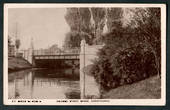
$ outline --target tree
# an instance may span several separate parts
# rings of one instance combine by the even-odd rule
[[[11,38],[12,37],[8,36],[8,47],[11,46],[12,40],[11,42]]]
[[[66,21],[70,27],[71,31],[73,30],[77,30],[75,31],[79,30],[80,24],[80,15],[78,11],[78,8],[67,8],[67,12],[65,16]]]
[[[126,48],[127,48],[127,37],[125,37],[124,38],[123,33],[126,29],[125,30],[122,26],[122,20],[121,20],[123,16],[122,15],[123,12],[121,8],[110,8],[109,9],[105,9],[105,11],[106,15],[103,18],[104,21],[102,25],[107,25],[108,29],[108,32],[104,34],[103,35],[103,32],[101,36],[97,36],[99,40],[105,44],[105,46],[101,49],[99,51],[98,56],[99,58],[95,61],[93,66],[91,72],[94,76],[96,80],[101,86],[103,88],[106,90],[107,89],[113,88],[118,86],[119,85],[119,81],[118,72],[114,72],[117,70],[116,66],[117,64],[116,57],[120,51]],[[117,12],[116,17],[114,16],[115,12]],[[104,23],[106,22],[106,24]]]
[[[154,65],[155,64],[154,60],[154,56],[153,54],[147,46],[143,44],[134,44],[133,46],[126,41],[128,40],[132,41],[134,37],[129,37],[132,39],[128,39],[128,37],[125,37],[123,31],[119,34],[112,33],[108,33],[104,38],[106,38],[105,42],[107,42],[104,47],[100,50],[99,51],[98,55],[98,59],[96,60],[91,68],[92,68],[91,72],[94,76],[96,80],[105,90],[117,87],[123,85],[132,83],[147,78],[156,74],[156,69]]]
[[[92,16],[91,20],[92,19],[94,24],[91,24],[94,37],[93,43],[98,44],[99,43],[100,44],[101,43],[100,38],[103,32],[104,24],[105,26],[106,14],[106,10],[107,12],[106,8],[91,8],[90,10],[92,15],[91,18]]]
[[[137,8],[133,9],[129,9],[134,13],[132,17],[131,16],[130,24],[129,22],[128,26],[132,26],[132,24],[135,24],[135,26],[133,27],[136,33],[138,33],[138,36],[136,36],[141,42],[141,43],[145,44],[146,47],[150,49],[154,56],[156,68],[157,68],[157,72],[159,77],[160,77],[161,65],[161,29],[160,12],[160,8]]]
[[[19,39],[16,39],[15,44],[17,51],[16,53],[18,53],[18,50],[21,44]]]
[[[82,39],[84,39],[89,43],[91,43],[91,40],[89,35],[85,33],[76,31],[70,31],[72,32],[68,32],[66,35],[64,43],[64,47],[67,48],[73,48],[80,47],[80,43]]]
[[[65,48],[69,48],[80,47],[80,45],[81,39],[78,32],[76,31],[71,31],[73,32],[68,32],[66,35],[65,39],[65,43],[63,44],[65,44]]]
[[[121,8],[108,8],[107,11],[107,25],[109,32],[112,32],[116,29],[122,28],[122,24],[123,20],[122,22],[123,16],[123,9]]]
[[[160,54],[160,24],[159,26],[160,19],[159,10],[151,8],[147,9],[141,8],[130,9],[131,15],[129,20],[127,24],[125,25],[124,26],[124,22],[126,22],[125,17],[123,10],[118,8],[116,12],[113,12],[116,10],[112,9],[109,9],[110,13],[109,11],[107,18],[109,32],[103,35],[102,35],[101,39],[105,44],[105,46],[101,49],[100,49],[98,54],[98,58],[95,62],[94,60],[94,64],[92,67],[91,73],[93,74],[96,79],[96,80],[103,88],[107,89],[114,88],[121,85],[128,84],[141,80],[154,75],[158,72],[158,68],[160,61],[159,63],[158,58],[161,56],[155,56]],[[128,10],[127,8],[124,10]],[[151,24],[156,23],[153,25]],[[128,14],[130,13],[125,13]]]
[[[119,29],[121,30],[122,26],[122,22],[123,12],[122,8],[91,8],[92,17],[94,21],[93,27],[92,31],[93,29],[94,33],[93,31],[94,35],[94,39],[93,41],[95,44],[99,44],[97,43],[101,44],[103,42],[102,40],[102,36],[104,33],[103,34],[105,24],[108,30],[108,32],[113,32],[115,28],[116,30]]]
[[[20,45],[21,44],[19,39],[17,39],[15,43],[17,49],[19,49]]]
[[[71,31],[76,31],[80,32],[82,31],[88,33],[89,33],[90,29],[90,20],[91,16],[89,8],[69,8],[68,7],[67,12],[65,16],[65,18],[67,22],[70,27]]]
[[[91,16],[89,8],[68,8],[66,13],[65,18],[69,26],[70,26],[71,32],[70,32],[66,34],[65,43],[69,43],[64,45],[66,46],[70,45],[70,47],[76,47],[74,46],[81,47],[77,44],[80,44],[80,40],[83,39],[85,38],[83,37],[88,37],[88,39],[92,39],[93,37],[91,29],[91,24],[90,22]],[[87,43],[90,44],[91,44],[92,40],[87,40]],[[73,43],[73,39],[75,40]]]

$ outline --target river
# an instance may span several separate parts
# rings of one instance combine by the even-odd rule
[[[80,97],[80,93],[79,74],[79,68],[75,68],[75,69],[70,68],[68,69],[61,69],[55,70],[51,69],[35,69],[27,70],[11,73],[8,76],[8,98],[11,99],[79,99]]]

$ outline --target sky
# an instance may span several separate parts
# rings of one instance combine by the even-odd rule
[[[21,44],[20,49],[25,49],[30,48],[31,44],[31,38],[33,38],[34,46],[35,49],[47,48],[52,45],[55,44],[57,44],[61,48],[64,42],[65,34],[71,30],[66,22],[64,17],[66,13],[66,9],[64,8],[9,8],[8,15],[8,32],[9,36],[13,39],[14,42],[16,35],[16,29],[17,31],[17,35],[20,40],[21,40]],[[17,26],[17,30],[16,28]]]

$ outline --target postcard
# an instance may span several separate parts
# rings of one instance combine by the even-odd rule
[[[4,104],[7,105],[137,105],[162,106],[166,104],[166,4],[118,4],[112,3],[104,4],[100,3],[96,4],[92,3],[74,4],[56,3],[52,4],[42,3],[35,4],[31,3],[4,3],[4,56],[3,88]]]

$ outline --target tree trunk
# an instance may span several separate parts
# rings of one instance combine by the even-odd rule
[[[157,74],[158,78],[161,78],[160,65],[160,61],[158,60],[160,60],[158,55],[157,54],[156,49],[151,45],[149,41],[146,41],[146,39],[145,39],[145,43],[147,47],[151,49],[151,51],[154,55],[155,62],[156,66]]]
[[[161,78],[160,65],[159,57],[157,55],[156,50],[152,47],[151,47],[153,55],[154,54],[156,66],[157,74],[158,78]]]

